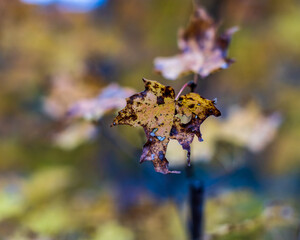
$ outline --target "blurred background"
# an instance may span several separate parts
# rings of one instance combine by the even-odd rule
[[[189,76],[173,81],[166,80],[153,72],[153,59],[158,56],[170,56],[177,53],[177,32],[180,27],[185,27],[193,10],[193,1],[171,0],[22,0],[0,0],[0,7],[0,175],[0,238],[11,240],[44,239],[83,240],[188,239],[187,220],[189,216],[188,186],[190,181],[186,178],[184,153],[176,142],[170,142],[167,154],[171,169],[183,171],[180,175],[163,175],[155,172],[151,163],[138,164],[145,137],[142,129],[125,126],[110,128],[110,124],[121,104],[103,109],[98,112],[99,121],[95,125],[80,118],[72,120],[66,118],[66,112],[76,101],[95,97],[100,93],[102,101],[112,96],[121,98],[144,89],[141,78],[154,79],[172,87],[178,92],[182,85],[194,76]],[[218,98],[217,106],[223,114],[220,118],[208,118],[201,127],[204,143],[192,143],[192,163],[196,178],[205,183],[205,231],[208,239],[247,239],[288,240],[299,239],[300,155],[300,90],[300,3],[295,0],[278,1],[256,0],[204,0],[200,2],[221,25],[221,31],[236,24],[241,29],[234,36],[228,55],[237,60],[229,69],[218,72],[200,81],[196,91],[208,99]]]

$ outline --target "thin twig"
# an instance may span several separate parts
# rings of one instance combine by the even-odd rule
[[[193,240],[203,240],[204,238],[204,204],[205,206],[204,197],[204,186],[203,182],[195,180],[193,180],[190,184],[189,188],[190,196],[190,219],[189,223],[190,235],[190,239]]]
[[[178,99],[183,91],[186,87],[190,87],[191,92],[194,92],[194,90],[196,86],[194,82],[195,81],[190,81],[186,83],[185,83],[180,90],[175,99],[175,100],[179,100]]]
[[[190,218],[188,223],[189,227],[189,234],[191,240],[204,240],[204,203],[204,183],[199,181],[195,179],[195,174],[194,170],[192,166],[186,166],[186,176],[189,182],[189,186],[190,208]],[[188,82],[183,85],[176,97],[175,100],[178,100],[183,91],[186,87],[190,87],[191,92],[193,92],[197,86],[198,80],[198,74],[195,74],[193,81]]]
[[[183,91],[188,85],[189,87],[190,82],[188,82],[184,84],[177,95],[175,99],[176,100],[178,100],[179,97]]]

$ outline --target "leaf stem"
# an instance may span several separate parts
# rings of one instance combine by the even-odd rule
[[[190,81],[184,84],[177,95],[175,99],[176,100],[178,100],[179,97],[183,91],[186,87],[190,87],[191,91],[191,92],[195,92],[194,91],[197,86],[198,78],[198,74],[195,74],[194,77],[193,81]]]
[[[188,82],[184,84],[177,95],[175,99],[176,100],[178,100],[179,97],[185,88],[190,85],[190,82]]]

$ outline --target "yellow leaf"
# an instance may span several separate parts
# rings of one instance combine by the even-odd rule
[[[214,101],[206,99],[195,93],[190,93],[181,97],[175,101],[175,92],[173,88],[169,86],[165,86],[155,81],[143,79],[145,86],[145,90],[128,98],[126,107],[120,111],[118,115],[113,122],[114,125],[124,124],[134,126],[143,126],[147,139],[139,162],[152,161],[156,171],[164,174],[171,173],[178,173],[178,171],[170,171],[168,168],[169,163],[165,157],[167,146],[171,138],[177,140],[188,153],[187,156],[188,164],[190,160],[190,146],[195,134],[201,140],[200,125],[209,115],[220,116],[220,112],[214,105]],[[179,115],[186,118],[187,120],[184,123]]]

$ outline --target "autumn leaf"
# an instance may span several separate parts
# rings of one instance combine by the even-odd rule
[[[205,138],[206,142],[202,144],[194,140],[192,144],[191,143],[193,162],[198,161],[211,161],[217,152],[217,145],[221,142],[225,142],[232,145],[247,149],[249,151],[253,154],[257,154],[263,151],[277,136],[279,128],[282,123],[283,119],[282,115],[278,112],[271,112],[265,113],[257,103],[251,101],[246,104],[230,106],[227,110],[226,117],[221,119],[212,119],[207,123],[205,125]],[[167,155],[172,161],[172,165],[174,166],[183,164],[182,160],[184,155],[180,150],[177,143],[174,141],[170,141],[168,148]],[[229,147],[226,151],[230,151]]]
[[[112,110],[119,109],[123,108],[126,104],[125,98],[133,94],[135,92],[132,88],[121,87],[117,84],[111,84],[106,87],[102,89],[99,95],[95,98],[83,99],[76,102],[71,106],[68,112],[68,116],[71,117],[83,118],[87,120],[91,120],[96,121],[100,119],[104,114]]]
[[[182,147],[183,149],[187,151],[187,158],[188,166],[190,163],[190,146],[192,143],[195,135],[197,136],[199,141],[203,141],[201,132],[200,131],[200,126],[202,123],[208,116],[213,115],[217,117],[221,115],[220,111],[214,106],[215,102],[201,97],[198,93],[190,93],[180,97],[176,103],[176,109],[177,115],[174,116],[174,120],[170,135],[172,139],[176,139]],[[187,123],[182,121],[182,115],[190,119]]]
[[[97,92],[96,88],[92,84],[88,84],[83,81],[79,81],[66,74],[62,74],[54,77],[51,81],[51,87],[47,95],[43,100],[43,111],[50,117],[57,120],[64,118],[70,106],[81,99],[88,98],[92,96]]]
[[[61,126],[60,130],[54,133],[52,138],[54,145],[66,150],[71,150],[83,143],[94,139],[98,131],[96,126],[88,122],[81,120],[85,120],[97,122],[99,120],[106,114],[113,110],[119,110],[125,106],[126,104],[125,98],[133,94],[136,90],[126,87],[122,87],[114,83],[107,86],[101,89],[97,97],[96,94],[96,87],[76,80],[64,75],[61,76],[58,76],[52,80],[52,87],[47,97],[45,97],[43,107],[45,112],[51,117],[59,121]],[[94,95],[95,97],[90,97]]]
[[[190,73],[198,74],[203,78],[218,70],[227,68],[234,60],[227,58],[227,50],[233,33],[237,31],[237,27],[230,28],[226,31],[221,36],[217,36],[217,32],[218,26],[203,8],[198,8],[192,17],[189,24],[185,30],[181,29],[178,35],[178,46],[181,52],[181,53],[172,57],[159,57],[154,60],[155,70],[163,75],[166,79],[174,80],[180,76]]]
[[[169,140],[169,135],[172,127],[175,110],[175,94],[174,89],[168,86],[164,86],[154,81],[143,79],[145,86],[145,91],[134,95],[127,99],[127,104],[125,108],[119,112],[119,115],[114,119],[113,125],[121,124],[125,124],[133,126],[142,126],[146,134],[148,140],[144,146],[140,162],[148,161],[152,161],[156,171],[164,173],[169,173],[168,166],[168,162],[165,157],[165,154]]]
[[[265,149],[266,146],[275,138],[279,128],[283,120],[281,114],[278,112],[274,112],[269,114],[265,114],[258,104],[254,102],[250,102],[243,106],[236,105],[229,108],[227,118],[223,119],[223,121],[219,122],[220,126],[219,127],[218,138],[224,141],[230,142],[239,146],[245,147],[249,150],[254,153],[258,153]]]
[[[187,160],[190,161],[190,145],[195,135],[201,140],[200,125],[210,115],[220,116],[220,112],[216,108],[213,101],[203,98],[195,93],[190,93],[181,97],[175,101],[175,92],[173,88],[169,86],[165,86],[155,81],[143,79],[145,86],[145,90],[126,99],[127,103],[126,107],[120,111],[118,115],[114,120],[112,125],[118,125],[123,124],[136,127],[139,126],[143,127],[147,138],[140,160],[141,163],[145,161],[152,161],[156,171],[164,174],[171,173],[178,173],[178,171],[171,171],[167,168],[169,164],[165,156],[168,144],[171,139],[176,139],[182,145],[183,149],[187,150]]]

